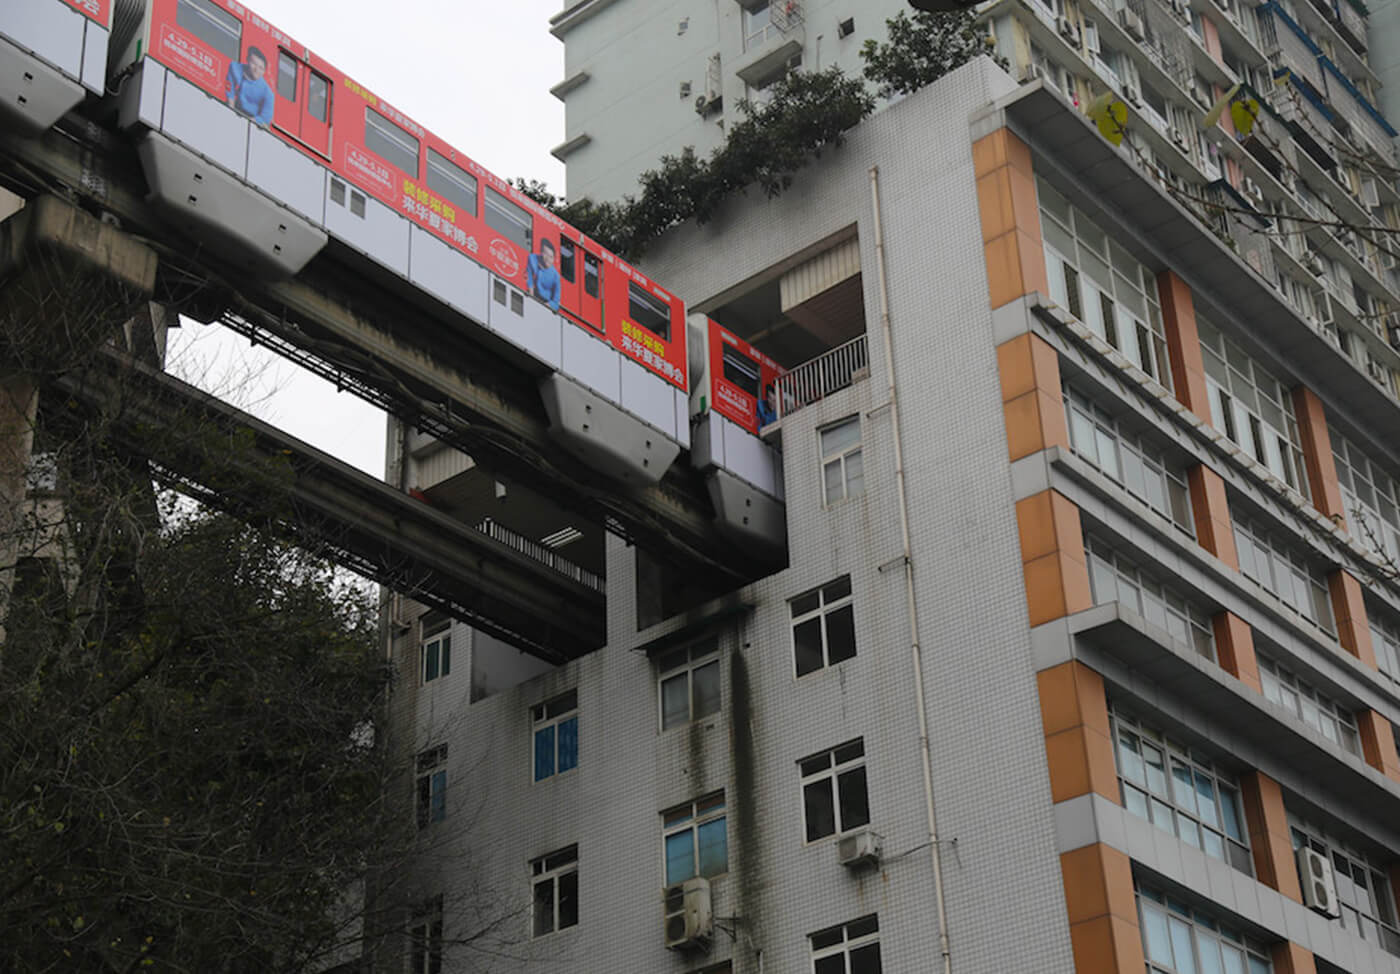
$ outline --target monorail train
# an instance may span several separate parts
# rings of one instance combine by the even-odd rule
[[[366,259],[461,316],[453,323],[484,329],[537,364],[545,403],[561,442],[627,480],[655,482],[690,440],[692,360],[710,395],[700,399],[756,440],[764,387],[776,381],[777,365],[712,321],[691,339],[710,344],[709,355],[688,355],[686,309],[679,298],[425,129],[404,113],[235,0],[3,0],[0,4],[0,107],[37,129],[49,127],[90,94],[115,100],[119,125],[133,136],[153,196],[191,236],[233,262],[270,277],[295,275],[331,241],[354,260]]]

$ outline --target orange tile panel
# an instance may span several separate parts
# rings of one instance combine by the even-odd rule
[[[1216,643],[1218,659],[1221,667],[1257,692],[1262,692],[1251,628],[1241,619],[1230,612],[1220,612],[1213,617],[1212,622]]]
[[[1320,399],[1308,387],[1298,386],[1291,392],[1312,500],[1315,508],[1328,517],[1345,523],[1345,512],[1325,415],[1325,409]]]
[[[1070,929],[1076,974],[1141,974],[1145,963],[1139,927],[1115,916],[1107,916],[1071,925]]]

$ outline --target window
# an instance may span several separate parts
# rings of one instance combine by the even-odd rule
[[[808,842],[868,824],[870,820],[863,740],[858,739],[800,761],[806,836]]]
[[[1360,755],[1359,734],[1354,715],[1334,699],[1316,690],[1285,667],[1260,652],[1257,659],[1263,692],[1268,700],[1283,707],[1319,732],[1325,738],[1340,745],[1354,755]]]
[[[1211,856],[1227,862],[1240,871],[1253,875],[1238,788],[1234,776],[1216,766],[1198,749],[1190,748],[1116,711],[1112,715],[1118,775],[1126,809]]]
[[[881,974],[882,969],[878,936],[878,921],[875,914],[867,917],[810,934],[813,974]]]
[[[1140,886],[1137,891],[1144,950],[1150,974],[1196,974],[1200,972],[1220,972],[1224,974],[1271,974],[1273,969],[1266,946],[1239,930],[1156,890]]]
[[[1289,821],[1294,851],[1306,846],[1326,857],[1331,865],[1341,913],[1339,921],[1344,927],[1369,942],[1378,943],[1390,953],[1400,955],[1400,932],[1393,892],[1385,866],[1380,862],[1326,834],[1322,830],[1290,813]]]
[[[418,162],[419,140],[373,109],[366,106],[365,137],[365,147],[401,170],[416,177],[419,170]]]
[[[440,621],[432,626],[425,624],[420,653],[422,680],[425,684],[449,674],[451,663],[450,623]]]
[[[308,88],[308,111],[311,117],[321,122],[327,122],[329,113],[330,87],[329,79],[313,71],[309,73]]]
[[[427,152],[426,183],[430,189],[452,203],[463,214],[473,217],[477,215],[478,182],[476,178],[430,147]]]
[[[1195,537],[1187,482],[1183,468],[1171,462],[1146,439],[1131,435],[1122,425],[1075,388],[1065,384],[1064,396],[1068,414],[1070,439],[1073,452],[1125,487],[1131,493],[1191,537]]]
[[[446,770],[447,744],[442,744],[418,753],[416,763],[417,824],[420,830],[445,819],[446,807]]]
[[[798,677],[822,668],[836,664],[856,655],[853,601],[850,576],[843,576],[820,588],[794,598],[790,603],[796,672]]]
[[[1306,556],[1240,515],[1232,517],[1240,571],[1280,599],[1285,605],[1330,633],[1335,634],[1330,600],[1324,574]]]
[[[702,643],[676,649],[658,657],[660,705],[663,731],[718,712],[721,706],[720,671],[717,646],[712,643]]]
[[[297,61],[285,51],[278,51],[278,57],[276,87],[278,96],[295,103],[297,90]]]
[[[1212,424],[1254,459],[1300,493],[1307,491],[1303,452],[1291,400],[1282,384],[1199,314],[1197,320],[1206,372]]]
[[[629,316],[634,323],[641,326],[669,343],[671,333],[669,308],[662,301],[632,280],[629,284]]]
[[[1391,615],[1384,613],[1373,604],[1367,604],[1367,616],[1379,669],[1393,681],[1400,682],[1400,623]]]
[[[571,691],[555,699],[535,706],[532,711],[534,730],[534,780],[539,781],[556,774],[561,774],[576,767],[578,762],[578,724],[577,691]]]
[[[1153,575],[1132,563],[1125,555],[1098,538],[1088,537],[1084,543],[1095,605],[1117,601],[1141,615],[1150,623],[1165,630],[1176,641],[1194,647],[1198,654],[1213,661],[1216,657],[1213,627],[1210,614],[1157,580]]]
[[[728,382],[757,399],[760,395],[760,382],[761,372],[759,364],[749,356],[730,345],[724,344],[721,349],[723,378]]]
[[[237,62],[240,58],[241,24],[238,18],[207,0],[178,0],[176,16],[177,24],[231,60]]]
[[[1341,491],[1348,530],[1354,539],[1393,561],[1400,561],[1400,483],[1374,462],[1354,443],[1342,435],[1329,424],[1330,439]]]
[[[696,876],[713,877],[727,872],[727,846],[725,794],[721,791],[662,812],[665,867],[665,884],[669,886]]]
[[[532,861],[533,936],[538,937],[577,925],[578,921],[578,859],[577,846],[573,845]]]
[[[773,25],[771,15],[771,4],[766,0],[761,1],[744,6],[742,14],[744,41],[744,49],[749,50],[763,44],[771,37],[777,35],[777,28]]]
[[[442,897],[438,896],[422,904],[415,909],[409,925],[410,974],[441,974],[443,967],[443,916]]]
[[[1047,272],[1052,299],[1139,368],[1168,389],[1172,388],[1154,272],[1137,260],[1045,181],[1037,179]]]
[[[532,245],[532,219],[527,211],[493,188],[487,186],[485,196],[484,216],[486,224],[505,238],[528,252]]]
[[[846,498],[858,496],[864,492],[863,466],[859,416],[853,416],[819,430],[821,457],[823,476],[823,494],[824,504],[829,505]]]

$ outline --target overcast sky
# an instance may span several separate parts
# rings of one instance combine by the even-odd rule
[[[497,175],[542,179],[558,194],[564,191],[563,167],[547,150],[563,141],[563,105],[547,91],[563,77],[563,45],[547,31],[549,18],[562,9],[562,0],[512,0],[508,3],[461,0],[256,0],[248,4],[259,14]],[[172,334],[170,369],[218,393],[294,435],[379,477],[383,474],[384,415],[286,361],[255,348],[220,327],[190,324]]]

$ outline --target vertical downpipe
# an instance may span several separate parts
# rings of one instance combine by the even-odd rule
[[[906,608],[911,637],[910,652],[919,734],[929,847],[934,876],[940,950],[943,974],[951,974],[951,960],[941,858],[931,766],[931,751],[925,695],[922,656],[914,581],[908,507],[901,433],[894,371],[884,244],[877,166],[869,169],[873,207],[881,324],[895,455],[897,486],[902,537]]]

